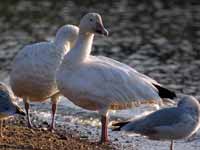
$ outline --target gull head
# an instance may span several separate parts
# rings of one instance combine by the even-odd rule
[[[103,24],[101,16],[97,13],[89,13],[87,14],[81,19],[79,29],[80,27],[81,32],[87,33],[96,34],[96,33],[101,35],[108,36],[108,33],[107,28],[106,30]]]
[[[0,112],[4,111],[3,112],[5,113],[2,113],[6,116],[14,115],[15,114],[19,114],[25,116],[25,112],[14,102],[12,101],[15,99],[14,95],[9,87],[5,84],[1,82],[0,83],[0,105],[1,103],[0,108]]]
[[[178,103],[178,107],[191,108],[195,109],[194,108],[200,109],[200,105],[198,101],[195,97],[187,95],[184,95],[184,97],[183,95]]]
[[[16,98],[14,94],[10,88],[11,87],[8,87],[5,83],[1,82],[0,83],[0,93],[1,91],[0,95],[1,94],[9,98],[8,100],[11,101],[11,100],[15,100]]]

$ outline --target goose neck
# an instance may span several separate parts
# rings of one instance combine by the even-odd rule
[[[81,62],[87,59],[88,56],[90,55],[93,41],[94,35],[95,34],[87,33],[82,33],[80,32],[75,45],[73,49],[66,55],[65,59],[66,61],[70,61],[71,63],[80,62]]]
[[[64,53],[65,54],[69,51],[70,47],[70,45],[69,41],[64,40],[60,38],[57,38],[54,42],[54,43],[56,47],[58,52],[60,53]]]

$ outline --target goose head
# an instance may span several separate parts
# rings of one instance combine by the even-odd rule
[[[56,35],[55,42],[57,46],[62,47],[64,46],[66,50],[67,49],[71,49],[74,45],[79,32],[79,28],[77,26],[73,25],[66,25],[62,26],[57,32]]]
[[[95,33],[102,35],[108,36],[108,32],[105,28],[103,24],[101,16],[97,13],[89,13],[87,14],[81,19],[79,29],[80,27],[80,31],[81,33],[92,34],[97,34]]]

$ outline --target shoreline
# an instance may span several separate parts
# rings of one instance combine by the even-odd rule
[[[16,118],[12,118],[6,121],[4,125],[3,132],[4,137],[0,139],[0,149],[11,150],[43,150],[75,150],[108,150],[115,149],[111,147],[113,146],[112,145],[100,144],[97,142],[90,142],[86,139],[81,138],[77,133],[69,133],[65,130],[59,127],[53,132],[48,131],[46,128],[42,128],[30,129],[26,127],[26,122],[25,118],[16,116]]]

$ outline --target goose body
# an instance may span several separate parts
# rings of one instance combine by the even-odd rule
[[[61,70],[58,74],[58,84],[60,88],[61,93],[67,96],[71,101],[80,106],[86,109],[93,110],[111,109],[125,109],[141,103],[162,103],[161,99],[159,95],[159,89],[155,86],[162,86],[154,80],[138,72],[132,68],[126,65],[109,58],[101,56],[90,56],[87,61],[77,65],[78,66],[68,66],[62,65]],[[63,77],[68,74],[67,78]]]
[[[15,95],[24,99],[26,109],[28,114],[29,105],[29,101],[36,102],[41,102],[51,98],[52,102],[52,113],[54,117],[56,109],[56,104],[59,97],[59,91],[56,84],[56,73],[61,63],[64,56],[69,50],[73,45],[78,33],[78,27],[71,25],[65,25],[58,30],[56,37],[54,42],[42,42],[26,46],[18,53],[13,62],[12,69],[10,76],[10,83]],[[30,120],[28,124],[31,128]],[[51,128],[54,128],[52,123]]]
[[[11,81],[11,85],[14,92],[18,97],[23,97],[27,96],[30,100],[31,101],[43,101],[59,92],[58,91],[56,84],[55,77],[56,71],[58,67],[61,62],[64,55],[64,53],[58,53],[58,51],[56,48],[55,44],[50,42],[42,42],[36,44],[25,46],[20,53],[16,56],[14,61],[13,63],[10,81]]]
[[[158,87],[170,95],[169,97],[173,97],[176,95],[174,93],[164,88],[154,80],[138,72],[132,68],[115,60],[106,57],[100,56],[94,56],[90,55],[93,39],[95,33],[107,34],[107,32],[103,25],[100,15],[95,13],[89,13],[82,18],[80,23],[79,30],[79,34],[75,45],[67,55],[65,56],[57,74],[57,81],[58,87],[61,93],[70,100],[77,105],[86,109],[99,111],[102,117],[102,140],[103,142],[107,141],[107,124],[108,122],[107,117],[109,109],[118,109],[129,108],[136,104],[145,103],[162,103],[161,98],[159,95],[159,89]],[[164,96],[168,97],[167,94]]]

